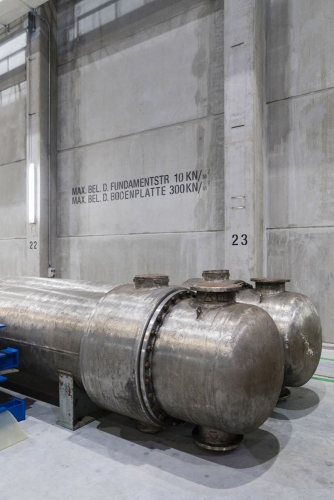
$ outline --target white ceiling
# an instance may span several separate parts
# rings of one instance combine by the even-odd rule
[[[37,8],[48,0],[0,0],[0,25],[6,26],[29,12],[31,8]]]

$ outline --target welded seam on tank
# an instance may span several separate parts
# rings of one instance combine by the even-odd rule
[[[1,337],[1,341],[5,341],[9,343],[10,344],[19,344],[27,346],[36,348],[42,350],[50,351],[53,352],[57,352],[63,354],[79,357],[79,353],[57,349],[55,348],[45,346],[41,346],[37,344],[34,344],[30,342],[27,342],[19,340],[14,340],[10,338],[6,338],[2,336]]]

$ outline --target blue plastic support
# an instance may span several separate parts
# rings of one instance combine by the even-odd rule
[[[15,398],[5,403],[1,404],[0,405],[0,414],[6,411],[8,411],[15,417],[18,422],[25,420],[26,416],[25,415],[25,401]]]
[[[19,350],[15,349],[9,347],[0,351],[0,371],[19,368],[18,367],[19,361]]]
[[[1,372],[4,371],[15,369],[17,369],[19,364],[19,351],[16,349],[11,348],[7,348],[3,350],[0,350],[0,383],[5,381],[8,379],[5,377],[1,376]]]
[[[11,348],[7,348],[0,351],[0,383],[4,382],[8,379],[1,375],[1,371],[13,370],[18,368],[19,362],[19,350]],[[8,411],[15,417],[18,422],[25,420],[26,416],[25,415],[26,408],[25,405],[25,401],[15,398],[7,402],[0,405],[0,414],[6,411]],[[4,328],[7,326],[4,324],[0,324],[0,329]]]
[[[4,377],[0,375],[0,383],[5,381],[8,380]],[[6,327],[6,325],[4,324],[0,324],[0,329],[2,329]]]

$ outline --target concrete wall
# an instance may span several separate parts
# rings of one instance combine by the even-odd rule
[[[330,0],[315,2],[311,0],[270,0],[268,4],[267,35],[267,77],[268,127],[267,150],[268,172],[268,274],[292,277],[290,289],[303,291],[310,296],[317,306],[323,323],[325,341],[334,342],[334,260],[332,247],[334,242],[334,78],[334,41],[332,30],[334,19],[334,3]]]
[[[0,275],[29,275],[46,277],[48,273],[49,259],[49,240],[55,241],[51,233],[55,223],[55,201],[51,208],[51,230],[49,239],[49,170],[53,179],[51,183],[51,196],[55,200],[56,136],[51,125],[51,138],[49,142],[49,49],[49,24],[51,28],[51,62],[56,60],[56,54],[52,55],[56,45],[53,35],[55,31],[55,17],[56,13],[53,2],[49,2],[46,6],[39,9],[36,18],[35,29],[27,32],[28,21],[26,16],[12,23],[9,28],[0,30]],[[30,162],[35,165],[35,199],[36,223],[28,224],[28,211],[29,195],[27,174]],[[56,91],[55,65],[51,64],[51,91],[52,97],[51,114],[54,122],[56,118],[54,111]],[[49,168],[49,149],[53,158]]]
[[[26,100],[27,90],[25,64],[25,50],[24,31],[19,23],[13,30],[11,34],[0,38],[0,186],[0,275],[7,274],[25,274],[26,254]]]
[[[58,129],[51,137],[58,142],[51,169],[51,262],[60,277],[67,278],[129,281],[138,272],[166,272],[175,283],[199,274],[205,268],[230,267],[234,276],[248,279],[252,273],[274,275],[291,277],[291,290],[305,291],[317,305],[323,322],[325,340],[334,342],[334,264],[331,249],[334,238],[334,142],[334,43],[332,35],[334,3],[330,0],[225,0],[203,0],[59,0],[57,4],[58,39],[57,46],[57,83],[52,86],[53,103],[58,102],[58,115],[52,113]],[[40,161],[44,172],[39,194],[41,223],[37,228],[42,244],[38,254],[29,253],[26,205],[26,69],[0,76],[0,274],[47,274],[48,228],[46,97],[47,32],[45,26],[41,38],[36,40],[38,72],[34,71],[37,109],[40,116],[34,139],[38,144]],[[234,230],[248,233],[250,245],[231,247]],[[0,31],[0,43],[14,36]],[[235,210],[243,202],[246,210]]]
[[[247,280],[254,276],[264,275],[265,267],[264,237],[265,233],[264,220],[264,180],[265,164],[264,145],[265,67],[265,0],[225,0],[224,6],[225,28],[225,139],[225,266],[230,269],[232,274],[240,279]]]
[[[203,268],[224,266],[224,57],[223,2],[208,0],[150,0],[126,0],[110,2],[82,1],[60,2],[58,9],[58,86],[58,167],[57,276],[79,279],[132,280],[135,274],[161,272],[169,274],[172,281],[178,282],[200,274]]]

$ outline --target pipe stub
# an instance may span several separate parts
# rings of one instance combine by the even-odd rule
[[[230,274],[229,270],[205,270],[207,271],[203,271],[202,276],[205,281],[213,282],[220,281],[229,280],[230,276]]]
[[[169,282],[169,277],[168,275],[156,274],[151,274],[143,275],[145,274],[141,275],[136,275],[133,280],[136,289],[156,288],[159,287],[168,286]]]
[[[235,293],[242,289],[242,284],[236,284],[229,282],[224,281],[214,282],[206,282],[197,283],[197,284],[190,287],[191,291],[197,292],[212,293]]]
[[[218,452],[224,452],[231,451],[239,447],[243,439],[243,435],[230,434],[225,432],[203,427],[204,426],[196,426],[192,433],[193,438],[195,442],[198,446],[207,450]]]
[[[285,278],[267,277],[261,277],[259,278],[252,278],[251,281],[255,282],[255,286],[256,290],[265,293],[270,294],[274,294],[282,292],[285,292],[285,284],[291,280]]]

